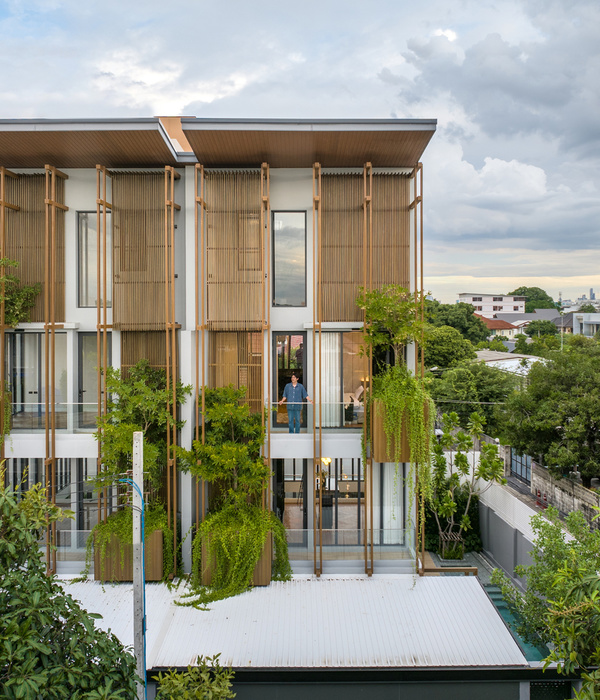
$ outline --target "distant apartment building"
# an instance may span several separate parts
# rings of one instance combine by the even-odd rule
[[[484,317],[491,318],[497,313],[525,313],[525,307],[526,297],[509,295],[477,293],[459,293],[459,302],[467,303],[473,306],[476,313]]]

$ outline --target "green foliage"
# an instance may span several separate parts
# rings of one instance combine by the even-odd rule
[[[166,436],[167,426],[172,424],[172,417],[168,406],[172,398],[172,390],[167,390],[165,370],[152,368],[146,359],[140,361],[124,376],[115,368],[108,368],[106,375],[106,390],[109,396],[107,415],[99,417],[97,437],[102,434],[102,458],[103,470],[96,481],[98,486],[111,485],[124,473],[132,468],[132,454],[133,432],[144,431],[144,475],[148,486],[155,491],[160,487],[166,460]],[[176,388],[176,402],[181,403],[191,392],[191,388],[178,382]],[[177,422],[177,428],[181,427],[184,422]]]
[[[88,700],[119,700],[135,698],[135,659],[112,634],[96,629],[93,621],[101,616],[86,613],[72,597],[65,593],[55,577],[46,575],[38,542],[47,525],[61,519],[64,514],[59,508],[47,502],[45,490],[38,485],[25,492],[19,500],[13,491],[4,487],[4,476],[0,473],[0,609],[2,613],[2,634],[0,638],[0,684],[3,699],[34,698]]]
[[[262,553],[267,537],[272,533],[275,552],[272,574],[277,580],[288,580],[291,575],[285,530],[275,514],[264,509],[262,503],[270,472],[261,453],[265,436],[265,427],[260,413],[251,413],[248,404],[244,402],[246,389],[230,386],[204,390],[205,442],[193,441],[191,450],[179,450],[181,467],[214,486],[209,511],[194,539],[192,558],[192,593],[187,602],[200,608],[210,602],[241,593],[249,587],[253,571]],[[213,572],[210,587],[201,587],[202,567],[210,567]],[[209,561],[202,561],[202,548],[203,544]]]
[[[516,354],[530,354],[529,349],[529,344],[527,341],[527,337],[524,333],[519,333],[515,335],[515,347],[513,351]]]
[[[503,352],[507,352],[507,348],[500,336],[496,335],[497,336],[493,336],[491,340],[481,341],[476,345],[475,350],[481,350],[488,349],[494,351]]]
[[[464,338],[458,330],[449,326],[440,326],[432,328],[428,331],[425,343],[425,366],[428,367],[448,368],[457,366],[461,362],[475,358],[475,351],[472,343]]]
[[[591,668],[600,666],[600,582],[597,571],[600,558],[600,530],[589,528],[582,513],[578,511],[570,513],[565,520],[566,529],[574,537],[568,540],[556,509],[549,507],[546,512],[534,515],[531,522],[534,533],[534,547],[531,553],[533,563],[529,566],[516,568],[516,574],[527,578],[527,591],[522,593],[514,588],[504,573],[495,570],[492,581],[501,586],[503,595],[509,606],[522,621],[518,632],[525,640],[553,645],[553,650],[545,662],[545,668],[552,662],[557,662],[559,672],[566,674],[581,671],[584,684],[580,698],[596,698],[600,696],[600,674]]]
[[[555,475],[559,476],[575,469],[580,470],[584,484],[589,485],[592,477],[600,475],[600,348],[596,343],[578,348],[573,347],[569,353],[554,353],[546,364],[535,362],[528,375],[527,388],[508,397],[502,413],[501,432],[505,441],[515,447],[519,453],[532,455],[541,463],[549,466]]]
[[[82,580],[89,576],[94,549],[100,553],[100,562],[103,563],[108,555],[113,535],[117,537],[119,541],[121,563],[123,563],[125,554],[124,545],[131,545],[133,541],[133,516],[132,509],[128,507],[123,507],[110,515],[107,519],[96,524],[90,533],[86,546],[86,558],[85,567],[81,575]],[[172,572],[173,552],[173,532],[168,524],[167,515],[162,504],[154,504],[146,509],[144,515],[144,538],[146,542],[155,530],[163,531],[163,581],[167,580]],[[101,579],[105,581],[104,571],[101,571]]]
[[[481,440],[485,419],[476,413],[471,414],[467,431],[460,430],[457,413],[443,414],[443,431],[433,450],[431,496],[429,501],[438,529],[441,550],[443,540],[452,535],[462,537],[464,532],[472,527],[469,513],[472,501],[487,490],[494,483],[505,483],[503,460],[499,457],[497,445],[481,442],[479,460],[475,456],[476,442]],[[485,482],[483,488],[479,482]]]
[[[597,313],[598,311],[596,307],[593,304],[589,303],[587,304],[583,304],[577,311],[577,313]]]
[[[270,473],[261,453],[265,436],[265,430],[260,413],[251,413],[248,404],[244,402],[246,388],[236,389],[232,386],[205,390],[205,443],[194,440],[191,451],[179,450],[183,466],[208,483],[219,485],[218,493],[210,507],[215,508],[227,504],[240,505],[249,502],[257,503],[261,496]]]
[[[31,310],[35,305],[37,297],[41,291],[41,284],[27,285],[21,285],[19,278],[12,274],[6,272],[6,268],[16,268],[19,264],[18,262],[7,258],[0,258],[0,303],[4,300],[5,308],[5,325],[9,327],[15,327],[21,322],[25,322],[29,320]]]
[[[535,320],[528,324],[525,330],[526,334],[530,337],[538,336],[554,336],[559,333],[559,329],[552,321],[544,320]]]
[[[155,678],[159,683],[159,689],[157,695],[157,700],[225,700],[236,697],[231,690],[232,682],[234,675],[233,669],[221,667],[219,660],[220,654],[210,657],[198,656],[195,666],[188,666],[187,671],[181,672],[172,669],[165,673],[160,673]]]
[[[368,291],[361,287],[359,296],[357,300],[357,306],[365,311],[367,322],[364,329],[364,351],[368,354],[376,351],[380,348],[392,348],[394,355],[395,364],[401,364],[403,360],[403,351],[406,346],[416,340],[420,339],[425,329],[425,325],[418,312],[422,302],[422,294],[418,292],[412,293],[407,289],[398,285],[385,285],[381,289]]]
[[[558,307],[552,298],[545,291],[538,287],[530,287],[522,286],[507,294],[526,297],[525,312],[528,313],[533,313],[537,309],[553,309]]]
[[[442,326],[450,326],[459,331],[464,338],[474,344],[482,341],[486,341],[489,334],[487,327],[481,319],[474,314],[474,308],[472,305],[462,302],[455,304],[443,304],[435,300],[426,300],[426,319],[432,325],[437,327]]]
[[[462,537],[465,552],[469,552],[474,551],[478,552],[482,551],[482,542],[480,532],[479,507],[479,498],[477,494],[474,494],[471,500],[468,515],[470,523],[469,529],[463,530]],[[425,548],[430,551],[437,551],[439,548],[439,529],[431,506],[427,506],[426,510],[425,533]],[[456,500],[456,511],[460,513],[464,513],[469,494],[467,489],[462,486],[454,490],[454,497]],[[448,556],[445,558],[452,558],[454,557]]]
[[[252,504],[236,506],[229,504],[209,514],[201,524],[199,533],[194,539],[192,555],[192,593],[184,598],[185,604],[203,608],[209,603],[242,593],[250,587],[254,570],[261,556],[268,536],[272,534],[275,553],[272,569],[272,580],[289,580],[291,576],[285,529],[274,513]],[[210,586],[201,586],[203,569],[212,571]],[[206,560],[202,559],[204,545]]]
[[[499,407],[495,404],[502,404],[511,393],[518,387],[520,380],[514,375],[481,362],[463,363],[443,373],[441,377],[432,380],[429,386],[433,398],[440,411],[457,413],[461,427],[467,428],[470,416],[474,408],[485,420],[487,434],[496,437],[499,431],[497,415]]]

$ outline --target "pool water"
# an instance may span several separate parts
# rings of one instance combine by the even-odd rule
[[[502,596],[500,588],[494,585],[485,585],[484,588],[496,608],[518,644],[521,648],[526,659],[531,662],[541,661],[548,656],[550,652],[544,644],[535,645],[525,642],[519,635],[517,631],[517,627],[520,622],[515,615],[509,608]]]

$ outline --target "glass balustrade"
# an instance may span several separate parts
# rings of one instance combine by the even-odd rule
[[[96,419],[98,412],[97,403],[55,403],[54,408],[55,429],[59,432],[71,433],[78,432],[94,432],[96,428]],[[47,408],[45,403],[12,403],[11,408],[11,432],[37,433],[45,430]]]

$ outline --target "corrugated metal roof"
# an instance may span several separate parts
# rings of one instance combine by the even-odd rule
[[[173,604],[183,591],[170,591],[162,584],[147,585],[147,668],[185,667],[201,655],[221,654],[221,662],[236,668],[386,668],[527,666],[527,661],[477,580],[471,577],[421,577],[406,576],[342,577],[298,577],[288,583],[273,583],[268,587],[254,589],[237,597],[214,603],[208,612]],[[101,628],[112,630],[123,643],[131,645],[133,637],[131,585],[102,586],[91,581],[67,586],[68,590],[88,611],[102,613]]]

